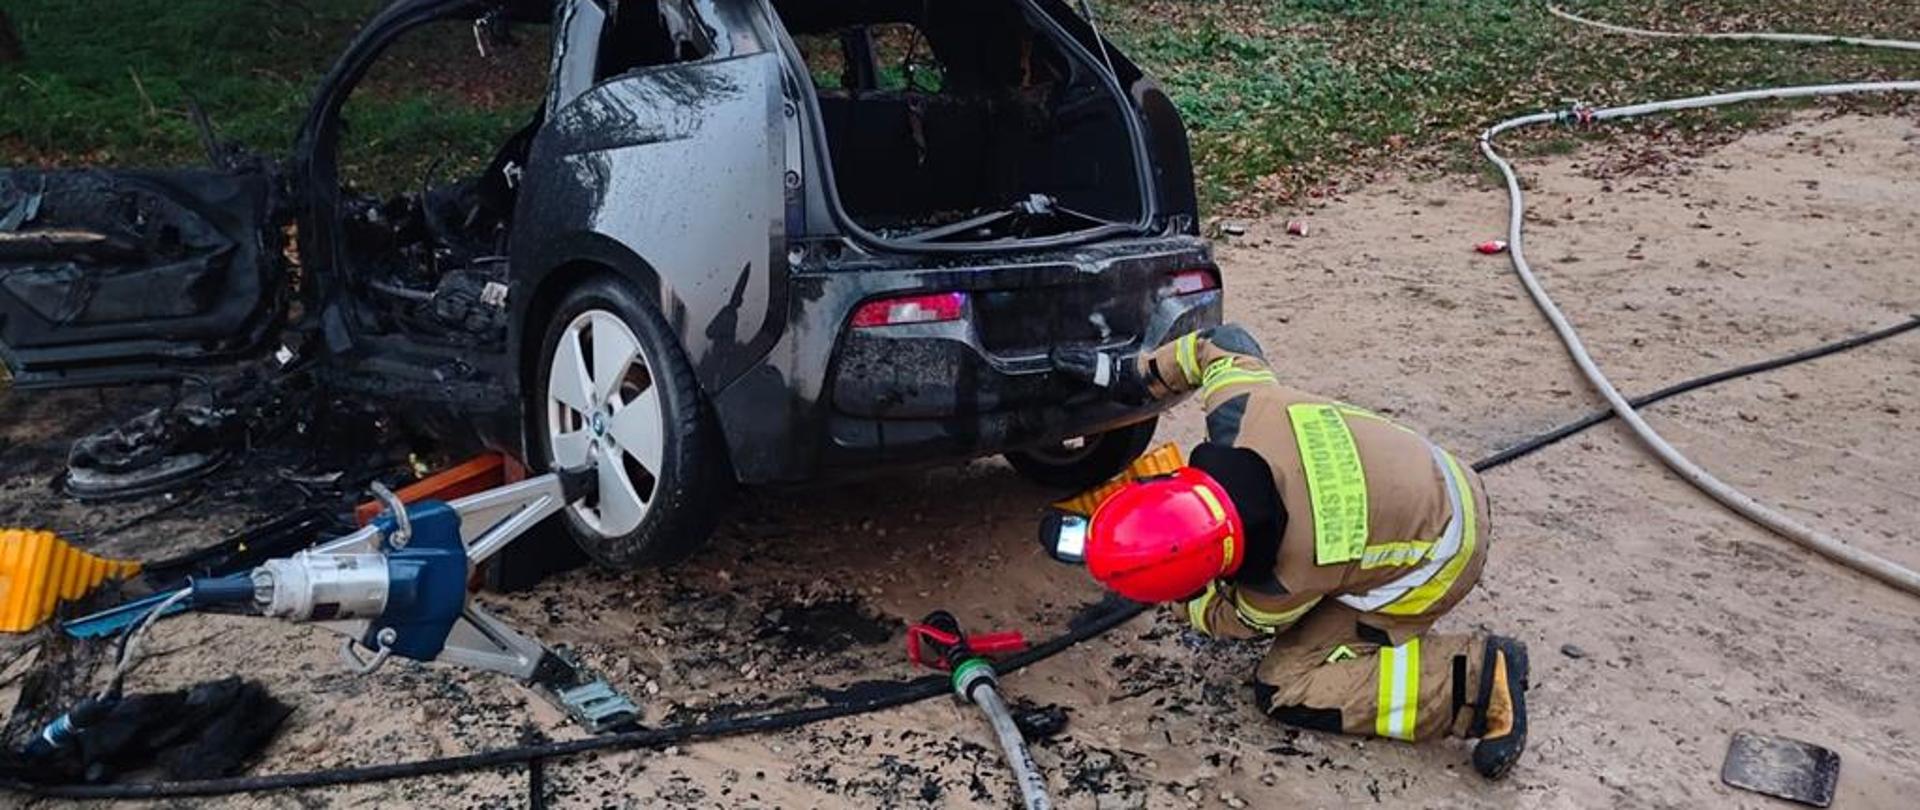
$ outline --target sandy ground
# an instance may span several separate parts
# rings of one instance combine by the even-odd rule
[[[1497,519],[1484,585],[1442,627],[1499,629],[1533,645],[1532,748],[1510,781],[1490,786],[1465,768],[1465,745],[1376,743],[1286,730],[1252,710],[1247,683],[1259,646],[1204,643],[1157,613],[1006,680],[1009,697],[1068,709],[1068,728],[1035,749],[1060,805],[1073,808],[1418,806],[1423,807],[1774,807],[1777,802],[1723,788],[1717,776],[1729,734],[1742,728],[1821,742],[1844,757],[1837,807],[1906,808],[1920,791],[1919,604],[1741,522],[1667,473],[1611,423],[1488,475]],[[770,703],[804,689],[907,676],[898,623],[946,607],[977,629],[1013,627],[1044,637],[1099,594],[1076,573],[1044,561],[1030,538],[1046,496],[994,461],[820,492],[747,496],[709,551],[671,572],[567,574],[526,595],[483,599],[521,627],[572,647],[644,702],[651,723]],[[1533,197],[1531,255],[1621,387],[1634,392],[1896,322],[1920,311],[1920,130],[1912,119],[1805,116],[1696,156],[1626,160],[1619,145],[1522,162]],[[1500,235],[1506,198],[1472,177],[1386,178],[1310,213],[1312,238],[1288,238],[1278,218],[1221,247],[1233,318],[1249,326],[1296,384],[1390,413],[1474,459],[1598,405],[1500,258],[1475,255],[1470,245]],[[1709,468],[1796,516],[1911,566],[1920,564],[1909,530],[1920,518],[1920,337],[1907,335],[1852,353],[1713,388],[1652,409],[1653,423]],[[554,807],[1008,807],[1018,802],[983,721],[968,708],[940,700],[779,734],[553,763],[547,773]],[[256,772],[278,772],[456,753],[578,733],[537,695],[502,679],[397,663],[365,680],[337,674],[333,636],[256,620],[201,616],[164,623],[151,643],[161,652],[129,685],[157,690],[236,670],[264,680],[298,711]],[[525,770],[226,800],[232,807],[526,806]],[[16,517],[45,502],[48,470],[18,447],[77,413],[12,396],[0,401],[0,433],[16,445],[0,494]],[[1161,434],[1187,445],[1202,435],[1198,407],[1182,406]],[[183,519],[141,528],[155,544],[195,529]],[[68,508],[49,513],[68,526],[109,522]]]

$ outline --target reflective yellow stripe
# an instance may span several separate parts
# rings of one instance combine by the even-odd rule
[[[1405,567],[1417,565],[1423,562],[1434,543],[1425,541],[1407,541],[1378,544],[1367,547],[1360,563],[1362,570],[1390,566]]]
[[[1421,669],[1420,640],[1416,636],[1403,645],[1407,661],[1404,706],[1404,740],[1411,742],[1415,740],[1417,728]]]
[[[1206,372],[1200,375],[1200,382],[1202,397],[1212,397],[1213,393],[1229,386],[1244,386],[1258,382],[1273,382],[1273,374],[1272,370],[1241,369],[1233,364],[1233,357],[1221,357],[1206,367]]]
[[[1193,491],[1208,507],[1210,513],[1215,520],[1223,522],[1226,518],[1226,513],[1223,506],[1217,499],[1210,489],[1200,486],[1194,486]]]
[[[1382,647],[1377,651],[1378,669],[1376,680],[1376,699],[1375,736],[1385,738],[1390,736],[1388,723],[1393,708],[1392,689],[1395,681],[1394,664],[1397,659],[1397,652],[1394,648]]]
[[[1204,487],[1197,486],[1192,490],[1206,505],[1214,519],[1224,523],[1227,518],[1226,510],[1211,490]],[[1222,537],[1222,557],[1223,573],[1225,573],[1224,567],[1234,559],[1236,539],[1230,531]]]
[[[1289,610],[1278,612],[1264,611],[1248,603],[1242,594],[1236,591],[1233,598],[1233,605],[1238,616],[1249,628],[1269,634],[1273,634],[1289,627],[1296,622],[1319,602],[1320,597],[1316,597],[1301,605]]]
[[[1477,535],[1474,492],[1470,487],[1464,471],[1452,455],[1443,451],[1449,474],[1453,479],[1460,494],[1460,508],[1463,513],[1461,547],[1441,570],[1430,580],[1377,611],[1392,615],[1416,615],[1424,612],[1445,596],[1466,568],[1476,549]]]
[[[1335,648],[1326,659],[1324,663],[1336,663],[1347,660],[1358,658],[1358,655],[1348,646],[1343,644]]]
[[[1221,357],[1209,364],[1203,373],[1201,379],[1203,385],[1223,373],[1234,370],[1234,360],[1230,357]]]
[[[1198,337],[1197,333],[1190,333],[1176,340],[1176,358],[1188,385],[1193,386],[1200,384],[1201,374],[1197,358],[1197,345]]]
[[[1209,365],[1202,376],[1203,396],[1208,398],[1221,389],[1232,385],[1249,384],[1276,381],[1271,371],[1242,369],[1236,366],[1233,358],[1219,358]]]
[[[1315,536],[1315,563],[1322,566],[1343,564],[1363,557],[1369,532],[1367,487],[1361,460],[1353,437],[1338,408],[1332,405],[1303,403],[1290,406],[1288,412],[1306,474]]]
[[[1276,378],[1269,372],[1232,369],[1218,374],[1209,373],[1205,379],[1203,397],[1210,398],[1221,389],[1236,385],[1264,383],[1274,382]]]
[[[1213,601],[1217,596],[1217,590],[1215,584],[1209,583],[1204,594],[1186,604],[1187,617],[1191,626],[1201,634],[1213,636],[1207,617]]]
[[[1420,666],[1420,640],[1416,637],[1397,647],[1382,647],[1378,652],[1379,663],[1375,736],[1396,739],[1410,742],[1414,740],[1417,718]]]

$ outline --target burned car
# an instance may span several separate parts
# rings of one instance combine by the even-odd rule
[[[397,0],[367,22],[318,86],[289,156],[270,161],[215,147],[216,166],[199,170],[17,170],[0,173],[0,352],[20,389],[173,380],[223,365],[305,366],[325,386],[418,420],[455,441],[505,450],[537,469],[594,463],[601,486],[567,513],[570,531],[591,557],[618,567],[668,561],[687,553],[709,534],[732,486],[815,481],[1003,453],[1024,475],[1058,488],[1090,484],[1117,472],[1152,439],[1156,410],[1115,404],[1050,372],[1049,351],[1062,346],[1138,347],[1219,322],[1221,275],[1197,229],[1194,185],[1184,126],[1166,94],[1060,0]],[[536,87],[522,126],[464,173],[439,172],[387,196],[342,175],[351,100],[398,42],[450,23],[469,47],[497,47],[508,33],[547,52],[461,80],[516,79]]]

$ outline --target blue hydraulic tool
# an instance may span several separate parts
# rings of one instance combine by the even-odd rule
[[[476,568],[538,523],[592,493],[597,480],[591,468],[552,473],[447,502],[433,499],[404,505],[390,490],[375,484],[375,495],[386,508],[364,528],[283,558],[268,560],[243,573],[191,580],[186,588],[156,595],[67,623],[68,632],[81,636],[103,635],[141,623],[155,610],[201,609],[222,605],[245,605],[265,616],[316,624],[347,636],[340,651],[348,668],[360,674],[373,672],[395,656],[426,662],[437,661],[503,673],[548,689],[576,718],[597,731],[616,726],[638,715],[635,707],[600,681],[588,679],[571,661],[492,616],[470,598],[468,586]]]
[[[536,524],[590,493],[595,481],[591,470],[548,474],[449,502],[431,500],[405,505],[390,491],[376,484],[375,493],[386,509],[361,530],[280,559],[268,560],[246,573],[191,581],[189,602],[196,608],[246,602],[266,616],[319,624],[347,636],[341,652],[351,670],[371,673],[393,655],[421,661],[443,661],[509,674],[524,680],[532,678],[545,652],[543,645],[500,622],[470,600],[467,586],[473,570]]]

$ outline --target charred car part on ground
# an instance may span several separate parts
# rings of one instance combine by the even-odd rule
[[[212,170],[0,172],[0,349],[20,388],[158,381],[272,353],[306,367],[329,394],[383,404],[456,447],[486,445],[510,451],[537,469],[594,463],[600,492],[566,516],[579,545],[602,562],[626,566],[676,559],[705,538],[731,485],[796,483],[1005,452],[1030,477],[1065,487],[1115,473],[1150,440],[1156,411],[1106,402],[1051,373],[1046,355],[1058,346],[1141,347],[1220,320],[1220,274],[1200,237],[1185,133],[1171,102],[1146,76],[1059,0],[558,0],[401,0],[369,20],[325,78],[284,163],[222,159]],[[551,53],[492,71],[530,84],[525,123],[484,160],[438,162],[384,197],[348,175],[349,101],[388,56],[438,26],[497,55],[509,37]]]

